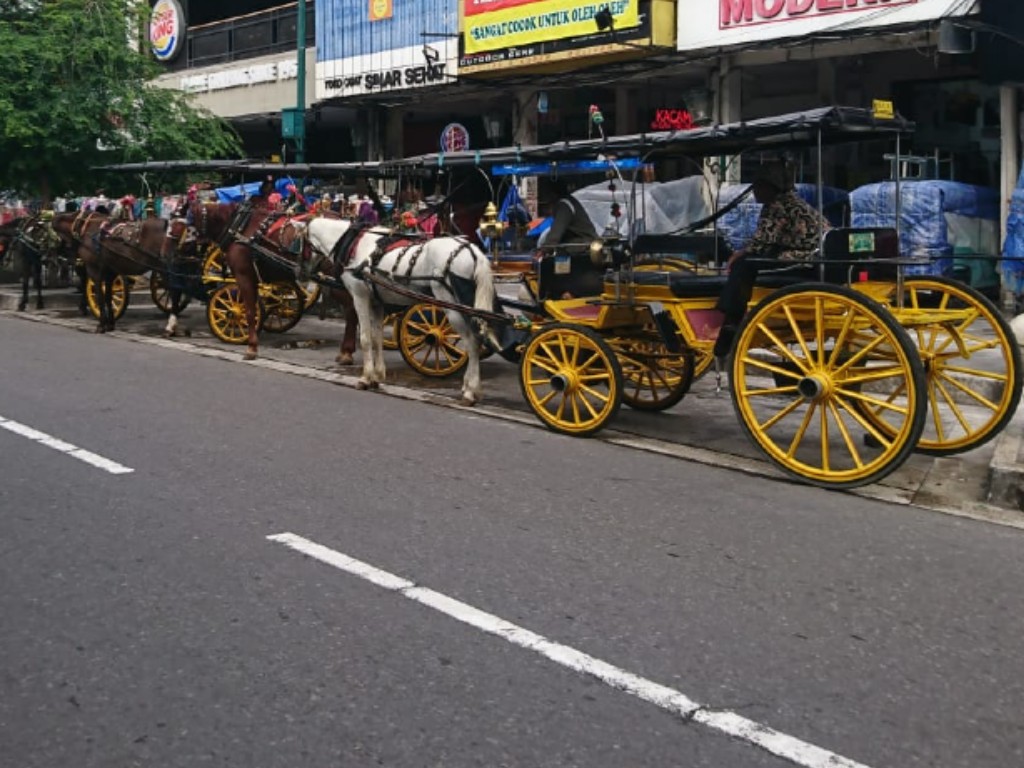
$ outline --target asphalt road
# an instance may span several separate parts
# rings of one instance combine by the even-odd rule
[[[1024,764],[1024,561],[1020,531],[557,436],[535,428],[117,339],[0,317],[0,767],[65,766],[716,766],[850,765],[999,767]]]

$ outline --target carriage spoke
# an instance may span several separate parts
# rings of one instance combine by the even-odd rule
[[[796,452],[812,422],[817,406],[816,402],[810,401],[805,401],[809,406],[802,420],[793,437],[786,455],[791,458],[795,457]]]

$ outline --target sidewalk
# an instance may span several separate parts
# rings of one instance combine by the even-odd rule
[[[1019,409],[1010,424],[994,441],[961,455],[937,458],[915,454],[884,480],[853,492],[860,495],[1024,527],[1024,409]],[[681,403],[662,413],[643,413],[623,406],[611,424],[594,438],[613,444],[789,481],[747,438],[736,417],[727,388],[718,389],[713,371],[696,382]],[[286,335],[261,335],[261,359],[252,364],[354,387],[360,367],[339,368],[334,361],[344,326],[337,320],[320,320],[313,311]],[[191,338],[163,340],[164,315],[153,306],[147,291],[134,291],[128,311],[118,325],[119,333],[134,339],[234,361],[241,359],[243,349],[221,343],[210,335],[202,305],[192,305],[182,317],[182,324],[192,330]],[[542,427],[520,394],[518,367],[495,356],[481,363],[485,401],[474,410],[480,414]],[[384,394],[458,407],[461,374],[449,379],[426,379],[407,367],[398,352],[386,352],[388,378]],[[79,295],[70,289],[44,292],[46,311],[30,309],[24,313],[13,312],[20,297],[20,287],[0,286],[0,308],[7,316],[56,323],[84,331],[93,329],[95,320],[78,315]],[[565,438],[569,446],[576,439]]]

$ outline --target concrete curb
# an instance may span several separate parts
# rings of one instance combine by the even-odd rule
[[[995,450],[990,464],[988,482],[989,486],[988,500],[991,504],[1008,509],[1024,510],[1024,428],[1015,419],[997,438]]]
[[[987,501],[970,501],[965,504],[949,505],[948,499],[922,492],[923,483],[895,485],[881,483],[845,491],[861,497],[1018,528],[1024,528],[1024,467],[1021,463],[1024,428],[1024,413],[1022,409],[993,443],[995,455],[979,468],[978,483],[986,483],[982,494],[973,498]],[[592,439],[618,446],[786,482],[795,482],[768,461],[633,433],[607,429]],[[322,381],[355,389],[358,377],[306,365],[263,358],[244,362],[242,352],[218,346],[207,346],[180,339],[171,340],[117,330],[109,335],[115,338],[171,349],[186,353]],[[540,429],[542,425],[530,415],[506,407],[484,404],[469,408],[447,394],[394,384],[383,384],[379,391],[385,395],[459,410],[482,417],[516,423]],[[32,313],[2,312],[6,317],[85,331],[80,319],[67,319]],[[932,470],[947,480],[955,478],[959,457],[951,457]],[[77,306],[78,295],[68,294],[73,306]]]

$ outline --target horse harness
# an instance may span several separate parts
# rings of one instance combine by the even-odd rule
[[[359,268],[358,275],[369,283],[378,302],[385,303],[380,293],[381,286],[380,281],[367,275],[366,271],[380,275],[387,275],[390,279],[410,284],[413,280],[413,270],[430,238],[410,236],[405,234],[386,234],[379,238],[367,264]],[[340,278],[340,274],[353,258],[358,244],[374,225],[364,223],[356,223],[346,231],[332,249],[331,257],[335,265],[335,279]],[[441,272],[425,279],[441,282],[457,296],[459,292],[450,281],[452,265],[457,256],[464,250],[470,253],[475,266],[478,256],[465,238],[458,238],[459,244],[449,255]],[[390,271],[380,269],[379,265],[384,256],[398,250],[393,267]],[[399,274],[399,270],[407,254],[409,258],[403,274]]]

